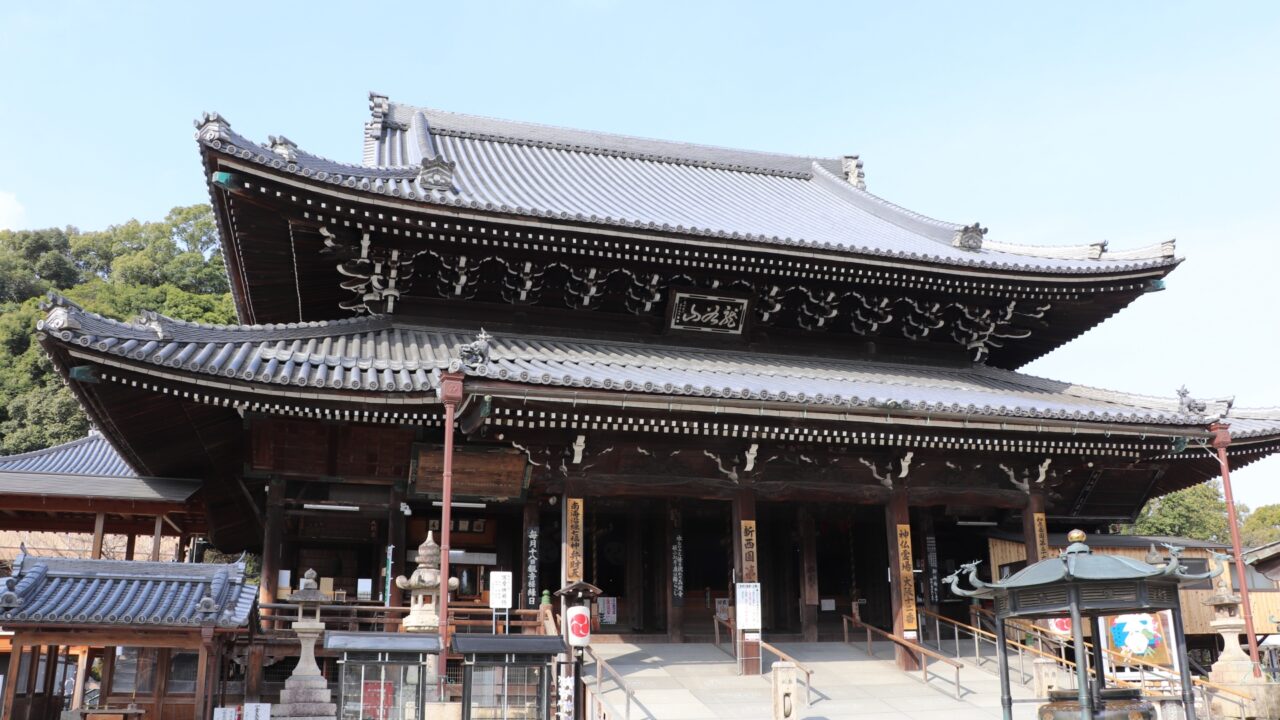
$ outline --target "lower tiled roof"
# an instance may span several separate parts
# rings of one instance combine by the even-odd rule
[[[70,473],[86,475],[121,477],[137,477],[136,473],[102,435],[95,433],[80,439],[36,451],[0,457],[0,472],[47,473]]]
[[[266,385],[387,393],[435,391],[440,373],[453,368],[471,376],[515,383],[672,396],[792,403],[815,408],[880,408],[930,413],[1203,426],[1227,405],[1210,401],[1203,412],[1188,411],[1176,398],[1149,397],[1075,385],[982,365],[942,366],[835,359],[596,340],[589,341],[502,333],[490,338],[486,352],[463,359],[462,348],[476,339],[476,332],[427,327],[380,316],[339,321],[253,326],[213,326],[185,323],[149,313],[133,324],[104,319],[57,298],[39,330],[59,343],[123,360],[139,369],[166,368]],[[1259,434],[1280,433],[1280,412],[1237,410],[1232,417],[1258,413],[1240,429]]]
[[[245,627],[257,596],[257,586],[245,583],[245,564],[202,564],[73,559],[22,555],[14,563],[14,576],[0,580],[0,625],[81,625],[161,628],[214,626],[224,628]]]

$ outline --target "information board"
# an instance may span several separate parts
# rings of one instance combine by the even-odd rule
[[[511,609],[512,603],[513,575],[508,571],[494,571],[489,573],[489,608],[494,609]]]
[[[761,586],[759,582],[741,582],[736,585],[736,621],[737,629],[743,631],[758,631],[762,629]]]

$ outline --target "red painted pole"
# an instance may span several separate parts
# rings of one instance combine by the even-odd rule
[[[440,587],[439,617],[440,625],[441,651],[439,659],[439,675],[441,682],[442,692],[447,683],[448,621],[452,483],[452,472],[455,416],[457,406],[463,398],[463,375],[455,373],[447,373],[442,376],[442,400],[445,408],[444,431],[444,444],[442,468],[442,497]]]
[[[1254,629],[1253,614],[1250,600],[1239,532],[1239,525],[1231,486],[1227,448],[1231,441],[1228,423],[1212,423],[1209,429],[1213,434],[1212,445],[1217,451],[1223,485],[1236,572],[1239,581],[1242,612],[1254,677],[1261,677],[1261,669],[1256,635]]]

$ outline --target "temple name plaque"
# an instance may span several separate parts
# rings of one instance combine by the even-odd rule
[[[738,335],[744,333],[750,307],[750,299],[712,295],[677,290],[672,293],[670,303],[669,328],[673,330]]]
[[[911,535],[911,529],[909,524],[897,524],[896,537],[898,548],[899,580],[900,584],[902,620],[904,631],[913,631],[917,629],[917,615]]]

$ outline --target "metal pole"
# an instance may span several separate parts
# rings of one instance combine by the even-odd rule
[[[1092,720],[1092,712],[1088,678],[1088,660],[1084,649],[1083,624],[1079,606],[1079,594],[1078,587],[1069,587],[1069,600],[1072,623],[1073,646],[1077,673],[1077,699],[1080,706],[1080,720]]]
[[[439,623],[441,642],[441,650],[439,658],[439,673],[443,695],[447,686],[448,622],[451,523],[452,473],[455,416],[457,405],[463,398],[462,375],[449,373],[441,378],[442,400],[445,408],[444,431],[444,445],[442,465],[442,509],[440,550],[441,554],[440,575],[441,582],[439,610]]]
[[[997,616],[995,622],[997,659],[1000,684],[1002,713],[1003,720],[1012,720],[1012,700],[1010,686],[1008,660],[1005,650],[1005,623],[1002,617]]]
[[[1175,606],[1172,611],[1175,636],[1182,650],[1179,665],[1179,673],[1184,709],[1184,720],[1196,720],[1193,691],[1194,687],[1189,668],[1189,660],[1186,651],[1186,643],[1184,625],[1179,601]],[[1207,714],[1211,714],[1209,701],[1206,696],[1205,710]],[[1177,594],[1175,588],[1175,599]]]
[[[1250,600],[1239,532],[1239,524],[1231,486],[1229,464],[1227,449],[1231,441],[1228,423],[1212,423],[1209,428],[1213,435],[1212,443],[1217,451],[1228,517],[1234,562],[1240,587],[1241,605],[1254,677],[1262,677],[1257,640],[1254,628],[1252,607]]]
[[[1095,686],[1093,694],[1095,707],[1102,708],[1102,691],[1105,681],[1104,646],[1106,639],[1106,635],[1099,627],[1098,618],[1091,618],[1094,637],[1092,645],[1093,671],[1095,679]],[[1145,685],[1140,676],[1140,687]]]

